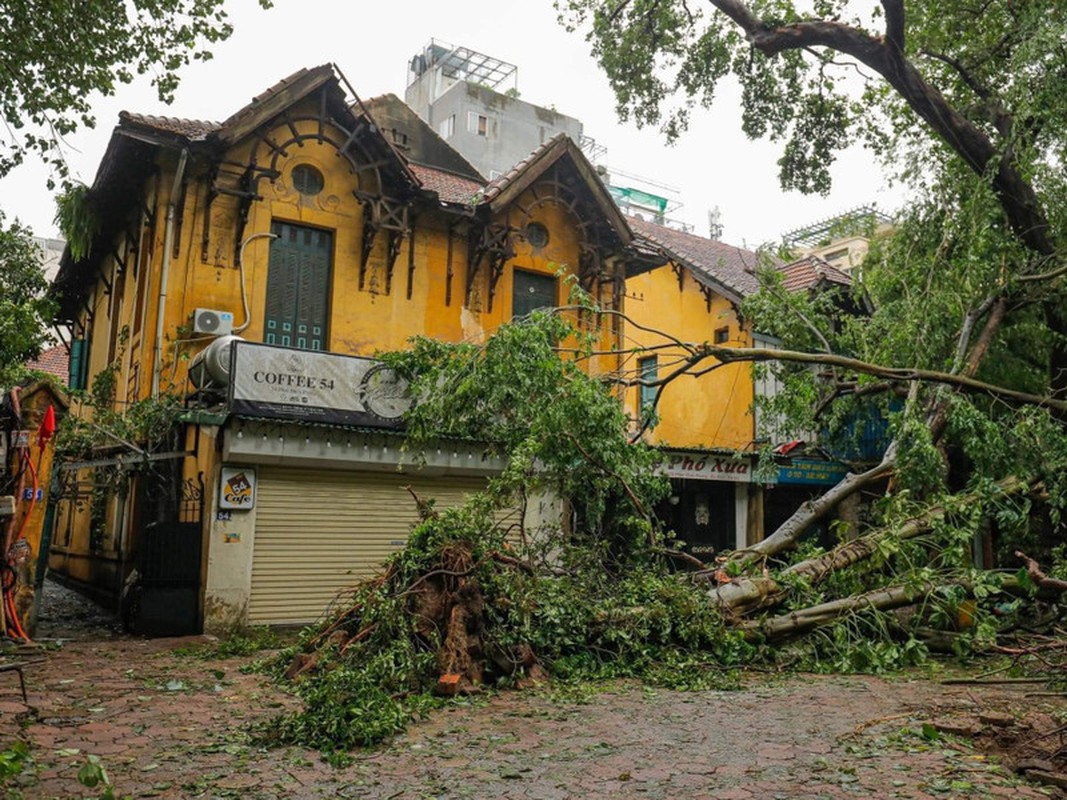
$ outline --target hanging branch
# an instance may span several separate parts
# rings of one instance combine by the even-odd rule
[[[685,353],[687,362],[664,378],[642,384],[664,386],[684,375],[694,374],[693,369],[705,360],[716,359],[720,364],[776,361],[844,368],[844,370],[902,383],[913,382],[941,384],[966,392],[984,394],[1016,405],[1034,405],[1067,413],[1067,401],[1051,396],[1019,391],[983,381],[971,377],[977,370],[1007,309],[1006,301],[1001,297],[992,305],[996,310],[970,354],[967,367],[960,374],[914,367],[892,367],[832,353],[813,353],[791,350],[725,346],[708,343],[687,343],[657,329],[637,325],[624,313],[612,310],[603,310],[598,313],[606,315],[617,315],[627,323],[670,340]],[[631,351],[617,350],[604,353],[614,355]],[[559,311],[567,310],[575,307],[563,307]]]
[[[1040,568],[1039,564],[1034,560],[1021,551],[1015,551],[1015,555],[1023,561],[1027,568],[1028,573],[1031,579],[1039,588],[1053,591],[1059,593],[1067,592],[1067,581],[1048,577]]]
[[[725,14],[744,31],[753,47],[769,57],[791,50],[824,47],[854,58],[881,76],[911,109],[978,175],[984,176],[988,173],[1013,232],[1030,249],[1039,254],[1050,255],[1056,250],[1049,234],[1049,223],[1033,187],[1010,158],[1003,156],[987,134],[956,109],[935,86],[929,84],[904,52],[906,18],[903,0],[882,0],[886,21],[886,36],[879,37],[837,20],[805,20],[782,24],[757,16],[749,4],[735,0],[710,0],[711,4]]]

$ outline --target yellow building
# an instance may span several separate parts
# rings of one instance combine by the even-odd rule
[[[773,396],[781,388],[771,373],[764,371],[757,379],[750,363],[723,364],[710,360],[659,390],[638,384],[628,392],[626,402],[632,418],[640,419],[643,411],[655,403],[655,422],[642,435],[663,449],[673,490],[670,500],[657,511],[661,519],[685,541],[687,551],[707,562],[722,552],[753,544],[784,521],[798,506],[838,480],[846,470],[842,464],[802,455],[782,458],[774,475],[756,482],[757,452],[784,444],[802,434],[781,430],[776,420],[762,419],[756,398]],[[815,256],[784,264],[748,250],[640,219],[629,219],[638,245],[663,265],[627,279],[626,316],[635,323],[626,329],[627,345],[635,350],[628,365],[630,376],[648,382],[671,376],[684,352],[671,341],[748,348],[778,348],[780,342],[756,329],[740,313],[741,302],[761,289],[756,268],[773,266],[780,271],[785,292],[835,292],[844,313],[862,313],[849,298],[850,276]]]
[[[605,309],[629,313],[636,326],[613,314],[601,318],[602,354],[590,363],[591,371],[618,380],[664,373],[674,354],[645,329],[658,327],[683,340],[745,346],[760,342],[737,312],[739,302],[757,289],[754,253],[622,215],[592,166],[566,136],[552,138],[505,174],[489,182],[392,94],[364,102],[345,93],[347,82],[328,65],[286,77],[222,123],[122,113],[87,200],[99,224],[88,254],[76,262],[66,253],[55,285],[62,302],[57,320],[71,330],[71,388],[107,390],[116,411],[159,397],[179,397],[186,407],[175,435],[150,451],[105,430],[112,445],[66,468],[56,512],[50,568],[122,600],[133,624],[144,632],[182,633],[252,623],[304,623],[319,617],[339,591],[373,570],[404,541],[417,513],[404,485],[446,504],[458,502],[502,466],[468,443],[441,442],[417,468],[401,446],[404,402],[395,379],[372,358],[379,351],[402,348],[416,334],[451,341],[482,341],[511,317],[566,302],[564,273],[574,277]],[[660,512],[700,556],[741,545],[761,535],[762,493],[752,481],[755,430],[751,404],[757,390],[747,365],[729,365],[696,379],[673,382],[659,398],[659,423],[645,435],[664,448],[676,492]],[[636,427],[648,398],[635,386],[622,393]],[[558,521],[559,503],[546,499],[529,513]]]
[[[626,402],[631,418],[640,419],[655,404],[655,422],[644,434],[647,440],[664,448],[673,489],[670,501],[659,510],[660,517],[685,541],[689,552],[708,562],[718,553],[743,546],[761,536],[762,490],[753,481],[757,435],[753,410],[755,391],[752,368],[748,363],[726,364],[698,377],[685,374],[661,388],[637,385],[627,393]],[[634,324],[626,328],[627,345],[635,350],[628,367],[630,374],[647,382],[666,378],[679,367],[682,349],[671,346],[671,337],[684,342],[743,347],[757,346],[750,325],[740,316],[740,301],[759,290],[756,272],[759,257],[755,252],[640,219],[628,219],[642,247],[662,266],[627,280],[626,315]]]
[[[560,268],[570,273],[607,308],[622,308],[625,278],[650,265],[634,248],[631,230],[578,148],[567,138],[552,139],[507,174],[489,183],[392,95],[365,103],[344,93],[345,81],[329,65],[294,73],[222,123],[122,114],[88,197],[101,225],[88,255],[75,263],[67,252],[56,286],[62,298],[59,320],[71,330],[73,389],[112,380],[116,409],[166,393],[187,399],[183,436],[152,454],[121,443],[82,468],[59,507],[50,567],[78,581],[125,594],[134,623],[147,632],[180,632],[248,623],[304,623],[321,615],[337,591],[373,570],[406,536],[416,512],[403,486],[455,503],[500,467],[469,445],[444,442],[419,470],[404,462],[396,417],[403,410],[392,382],[368,357],[422,334],[449,341],[480,341],[513,316],[566,301]],[[622,327],[614,321],[603,326],[603,350],[618,349]],[[615,371],[619,358],[608,355],[591,364],[594,371]]]

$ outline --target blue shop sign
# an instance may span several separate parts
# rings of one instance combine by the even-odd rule
[[[815,460],[794,459],[790,465],[778,467],[777,484],[808,485],[833,485],[839,482],[849,471],[847,466],[836,462]]]

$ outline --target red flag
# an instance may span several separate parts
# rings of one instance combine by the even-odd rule
[[[50,404],[44,415],[38,430],[37,443],[38,448],[41,449],[51,440],[54,435],[56,427],[56,423],[54,407]]]

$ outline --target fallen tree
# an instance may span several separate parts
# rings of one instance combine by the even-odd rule
[[[974,536],[993,520],[1003,527],[1029,524],[1034,506],[1046,506],[1061,461],[1049,457],[1033,471],[916,501],[903,491],[878,511],[879,523],[863,535],[823,553],[798,539],[755,560],[751,553],[707,568],[690,557],[680,571],[672,538],[648,511],[668,493],[656,450],[629,440],[629,424],[607,384],[584,373],[579,359],[555,357],[561,341],[591,353],[595,335],[558,314],[537,314],[502,329],[483,346],[417,341],[411,351],[384,357],[410,379],[416,402],[408,424],[413,448],[450,436],[479,441],[509,457],[508,468],[462,508],[437,510],[431,498],[413,497],[421,517],[405,548],[392,557],[381,575],[361,583],[336,602],[331,617],[304,632],[300,642],[274,661],[273,670],[304,701],[302,710],[278,718],[271,731],[275,741],[299,741],[341,756],[352,746],[377,743],[452,696],[493,688],[631,675],[662,686],[688,687],[729,686],[743,667],[776,663],[778,642],[791,642],[813,654],[801,666],[881,669],[921,659],[930,630],[961,642],[986,641],[998,602],[1023,609],[1030,597],[1016,587],[1004,595],[1005,576],[973,570],[969,556]],[[566,500],[573,512],[569,519],[535,529],[511,510],[535,493],[548,491]],[[708,576],[731,571],[733,577],[708,591]],[[914,606],[910,616],[889,613]],[[971,621],[962,627],[963,608]]]
[[[741,305],[746,325],[781,339],[779,351],[724,347],[665,336],[663,352],[679,359],[656,388],[742,360],[767,363],[787,388],[762,409],[795,431],[816,431],[831,450],[857,418],[868,412],[887,418],[893,440],[878,463],[857,463],[843,481],[796,511],[762,541],[692,574],[670,571],[672,538],[649,513],[666,488],[655,472],[655,456],[636,436],[628,443],[626,422],[602,386],[553,353],[575,337],[576,360],[593,346],[558,319],[507,328],[481,348],[422,343],[393,364],[409,371],[419,402],[410,424],[413,437],[452,436],[485,441],[512,461],[484,501],[499,508],[534,491],[551,490],[575,510],[567,528],[521,532],[516,546],[487,515],[427,517],[380,581],[356,589],[352,602],[294,654],[296,688],[308,705],[285,729],[328,747],[376,739],[428,705],[433,691],[473,691],[486,682],[517,683],[540,676],[638,675],[650,680],[691,681],[782,652],[751,643],[787,641],[813,655],[802,666],[877,669],[922,657],[935,637],[957,650],[987,648],[1011,625],[1053,618],[1033,598],[1063,579],[1053,546],[1062,541],[1067,476],[1067,321],[1062,257],[1067,204],[1062,178],[1065,54],[1053,4],[988,3],[981,14],[953,3],[818,3],[813,14],[792,5],[709,0],[702,12],[686,1],[560,0],[561,10],[589,33],[624,111],[645,122],[660,122],[662,105],[677,91],[684,104],[666,119],[669,135],[681,134],[691,102],[710,103],[718,81],[731,71],[742,84],[746,131],[785,140],[781,177],[788,188],[826,192],[834,153],[858,128],[887,160],[903,154],[898,172],[918,184],[917,200],[898,218],[894,236],[874,242],[859,286],[875,310],[867,317],[847,316],[817,297],[784,293],[773,271],[762,275],[765,291]],[[862,493],[866,501],[865,532],[823,553],[812,548],[809,533],[832,518],[842,501]],[[1016,548],[1054,565],[1050,574],[1033,564],[1019,576],[975,569],[975,540],[987,541],[1004,566]],[[639,376],[617,375],[623,384],[649,383]],[[860,82],[863,95],[846,96]]]
[[[929,533],[955,509],[961,509],[986,500],[985,494],[974,492],[947,499],[942,503],[927,507],[919,515],[895,524],[876,529],[854,539],[842,543],[825,553],[793,564],[779,571],[780,579],[784,581],[802,580],[809,585],[816,585],[828,577],[833,571],[847,568],[878,555],[882,545],[891,541],[895,544]],[[743,613],[772,606],[780,602],[788,591],[788,585],[766,578],[741,577],[715,587],[710,593],[719,604],[730,611]],[[998,494],[993,499],[1000,499],[1038,490],[1041,483],[1028,483],[1012,476],[997,483]]]
[[[831,601],[795,611],[776,617],[742,623],[741,628],[745,631],[747,638],[774,641],[790,636],[796,636],[820,627],[830,625],[844,618],[866,610],[885,611],[913,605],[930,595],[936,587],[932,584],[921,584],[914,587],[897,586],[884,588],[861,594]]]
[[[591,338],[557,314],[505,327],[482,347],[425,342],[387,360],[410,377],[417,402],[408,425],[413,442],[447,436],[480,441],[509,459],[509,468],[467,509],[427,514],[381,577],[356,587],[338,611],[278,662],[306,707],[278,723],[277,734],[332,750],[380,740],[451,693],[540,679],[632,675],[671,685],[699,685],[755,661],[774,663],[786,644],[801,667],[878,670],[924,658],[929,641],[958,652],[994,649],[1013,626],[1054,627],[1067,571],[1062,543],[1067,505],[1067,298],[1063,260],[1067,202],[1062,176],[1065,53],[1054,3],[987,2],[979,13],[954,3],[816,4],[817,18],[787,2],[776,5],[710,0],[703,14],[683,0],[559,0],[574,25],[589,24],[594,47],[625,111],[645,122],[660,122],[662,105],[677,91],[684,104],[666,119],[669,135],[681,134],[691,102],[710,103],[718,80],[731,71],[742,84],[746,131],[786,141],[781,177],[788,188],[826,192],[834,153],[860,128],[872,146],[918,188],[891,237],[874,240],[856,289],[870,299],[870,316],[848,316],[821,297],[786,293],[773,270],[760,275],[766,289],[739,310],[752,329],[781,339],[781,351],[726,348],[665,335],[663,352],[680,359],[655,388],[741,360],[766,362],[787,387],[762,409],[796,431],[818,431],[824,447],[840,446],[852,420],[874,413],[886,419],[893,439],[878,463],[856,463],[844,481],[798,509],[762,542],[694,572],[672,571],[673,537],[649,513],[666,493],[655,453],[630,432],[614,397],[576,365],[594,349]],[[571,504],[569,524],[533,532],[519,519],[513,537],[494,515],[538,491],[551,491]],[[858,493],[865,496],[867,517],[861,535],[824,552],[812,547],[810,531]],[[999,560],[1001,571],[977,570],[972,551],[977,540]],[[1040,657],[1056,641],[1013,647]],[[1014,575],[1015,550],[1037,556]],[[617,382],[650,385],[640,376],[619,374]],[[606,312],[587,307],[586,322]]]

